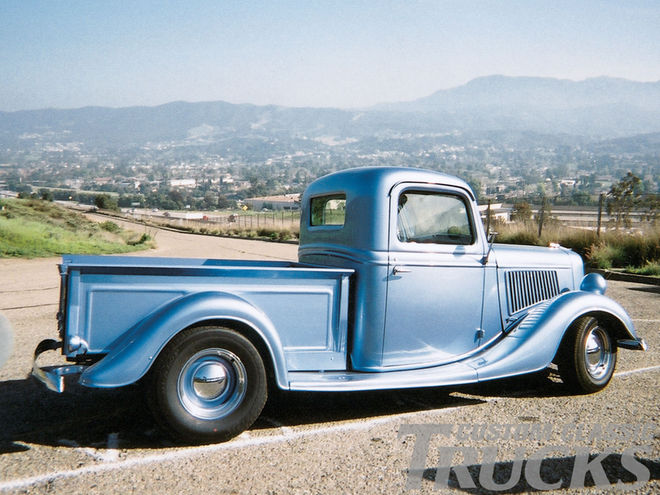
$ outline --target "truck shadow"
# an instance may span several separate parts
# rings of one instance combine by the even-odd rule
[[[52,446],[107,448],[109,435],[119,436],[119,449],[155,449],[175,445],[157,428],[144,399],[144,390],[138,385],[114,389],[89,389],[72,383],[62,395],[50,392],[31,379],[0,381],[0,455],[30,450],[29,444]],[[343,393],[321,393],[279,392],[272,394],[263,412],[251,429],[258,430],[287,426],[291,427],[400,414],[427,410],[470,406],[485,403],[478,395],[487,395],[483,386],[458,388],[434,388]],[[528,383],[511,381],[504,389],[500,380],[497,393],[544,395],[544,389],[527,390]]]
[[[252,429],[271,428],[275,426],[296,426],[385,416],[429,410],[459,407],[483,404],[484,400],[452,395],[448,388],[425,388],[423,389],[392,390],[361,392],[277,392],[271,396],[262,414]]]
[[[575,393],[567,389],[561,380],[556,368],[547,368],[538,372],[507,378],[488,381],[462,386],[457,389],[465,393],[479,397],[525,397],[548,398],[566,396],[570,396]]]
[[[127,436],[135,446],[158,446],[158,441],[153,439],[154,426],[138,387],[103,390],[72,386],[69,391],[59,394],[47,390],[40,384],[31,379],[0,382],[0,451],[0,455],[29,450],[28,444],[55,446],[67,446],[96,447],[107,443],[108,435],[117,432]]]
[[[628,288],[628,290],[633,291],[649,293],[654,294],[660,294],[660,285],[651,285],[647,286],[637,287],[632,287]]]

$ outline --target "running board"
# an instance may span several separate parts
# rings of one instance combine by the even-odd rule
[[[478,378],[476,369],[463,363],[454,363],[430,368],[400,371],[364,372],[289,372],[289,389],[293,391],[317,391],[321,392],[356,391],[447,386],[478,382]]]

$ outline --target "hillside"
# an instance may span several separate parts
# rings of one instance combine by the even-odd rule
[[[457,88],[443,90],[411,102],[391,103],[360,110],[349,110],[322,108],[290,108],[273,106],[237,105],[219,101],[195,103],[175,102],[153,107],[107,108],[94,107],[66,110],[51,109],[0,113],[0,146],[11,149],[24,148],[36,143],[76,143],[81,146],[116,149],[134,146],[155,146],[161,143],[184,145],[207,145],[220,142],[233,148],[250,139],[276,140],[296,149],[330,137],[341,140],[359,140],[367,138],[456,132],[518,131],[581,136],[605,139],[660,132],[660,82],[646,83],[609,78],[598,78],[577,82],[545,78],[490,76],[477,79]]]
[[[381,105],[376,108],[386,111],[441,116],[451,119],[462,120],[463,124],[474,129],[530,130],[538,132],[561,133],[607,137],[618,137],[660,131],[660,81],[647,83],[607,77],[593,78],[578,82],[548,78],[490,76],[476,79],[460,87],[438,91],[429,96],[409,102]]]
[[[125,231],[112,222],[97,223],[89,220],[83,215],[66,209],[51,202],[37,200],[3,199],[0,203],[0,257],[44,257],[65,254],[105,254],[122,253],[146,249],[153,245],[148,235]]]

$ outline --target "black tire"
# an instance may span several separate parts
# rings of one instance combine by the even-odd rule
[[[617,349],[616,344],[608,330],[602,326],[594,316],[583,316],[574,321],[564,337],[560,351],[558,362],[558,370],[564,384],[571,390],[578,393],[594,393],[606,387],[613,375],[617,358]]]
[[[185,330],[175,337],[162,352],[150,372],[148,387],[148,402],[156,419],[175,439],[187,442],[212,442],[225,441],[250,427],[260,414],[267,399],[267,380],[264,365],[259,352],[248,339],[231,329],[219,327],[198,327]]]

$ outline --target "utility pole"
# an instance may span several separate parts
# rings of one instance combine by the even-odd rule
[[[488,202],[487,210],[486,227],[486,235],[488,236],[490,232],[491,220],[491,199],[489,199]]]
[[[538,237],[540,238],[542,234],[546,205],[546,197],[544,196],[543,195],[542,202],[539,214],[538,225]]]
[[[605,195],[604,193],[600,193],[599,198],[598,212],[597,223],[597,237],[600,237],[600,233],[602,221],[602,213]]]

